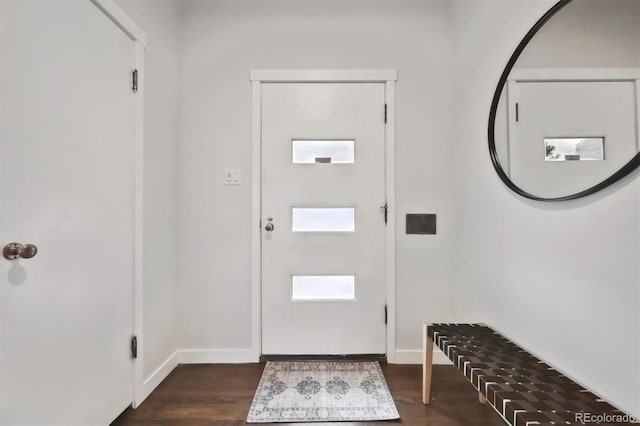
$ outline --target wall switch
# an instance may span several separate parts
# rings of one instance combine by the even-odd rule
[[[236,168],[226,168],[225,171],[225,184],[228,185],[240,185],[240,169]]]

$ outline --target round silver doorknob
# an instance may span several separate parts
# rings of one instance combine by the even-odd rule
[[[28,259],[33,258],[37,254],[38,250],[36,246],[32,244],[24,244],[12,242],[6,245],[3,250],[3,255],[6,259],[11,260],[15,260],[19,258]]]
[[[274,227],[273,223],[267,223],[265,226],[265,230],[270,232],[274,230],[275,227]]]

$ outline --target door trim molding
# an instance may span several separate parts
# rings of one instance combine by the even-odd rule
[[[541,68],[520,68],[512,71],[507,81],[526,82],[571,81],[633,81],[640,78],[640,68],[555,68],[551,69]]]
[[[144,47],[146,47],[146,35],[140,28],[114,0],[89,0],[101,11],[134,42],[138,42]]]
[[[138,84],[138,90],[134,97],[135,109],[134,124],[135,128],[134,145],[134,254],[133,323],[132,325],[133,333],[137,337],[138,347],[137,359],[133,360],[133,396],[132,407],[137,408],[147,396],[144,374],[144,318],[143,314],[144,310],[144,190],[144,76],[145,46],[138,41],[134,41],[135,61],[134,65],[141,75]]]
[[[138,92],[133,96],[134,108],[134,144],[132,148],[134,157],[134,265],[132,334],[138,337],[138,355],[136,360],[132,360],[132,408],[139,406],[149,394],[149,383],[144,381],[144,356],[143,321],[144,268],[143,257],[144,224],[143,205],[144,183],[143,179],[144,153],[144,63],[146,43],[146,35],[139,27],[114,0],[90,0],[100,11],[131,39],[133,56],[132,68],[137,69],[141,76],[138,83]]]
[[[385,102],[387,106],[387,120],[385,130],[385,170],[386,174],[385,180],[388,208],[387,212],[386,243],[386,289],[387,311],[387,363],[396,363],[396,285],[395,281],[396,273],[396,242],[395,237],[396,221],[395,176],[395,80],[385,81]]]
[[[298,70],[290,69],[256,69],[250,71],[250,80],[263,83],[270,82],[337,82],[379,82],[384,83],[397,80],[397,71],[390,69],[362,70],[344,70],[326,69],[320,70],[302,69]]]
[[[251,307],[251,362],[259,362],[262,348],[261,335],[261,223],[261,152],[262,142],[261,137],[262,121],[261,108],[263,83],[276,82],[284,83],[299,82],[313,83],[326,82],[334,83],[345,82],[356,83],[373,82],[385,84],[385,101],[387,105],[387,122],[385,130],[385,179],[387,202],[389,206],[386,234],[386,301],[388,310],[386,340],[386,355],[389,363],[396,363],[396,352],[395,337],[396,333],[395,280],[395,230],[396,226],[395,205],[395,83],[397,79],[397,71],[389,69],[371,70],[336,70],[284,69],[272,70],[261,69],[249,71],[252,90],[252,166],[251,261],[251,292],[252,298]]]

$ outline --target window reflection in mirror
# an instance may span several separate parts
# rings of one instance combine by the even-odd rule
[[[599,161],[604,160],[604,137],[578,138],[564,137],[562,138],[544,138],[545,157],[545,161],[552,161],[556,162],[569,161]]]

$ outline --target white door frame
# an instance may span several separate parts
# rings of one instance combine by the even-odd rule
[[[389,69],[375,70],[283,70],[251,70],[250,79],[252,86],[252,231],[252,282],[251,361],[258,362],[262,352],[261,331],[262,318],[261,313],[261,238],[262,234],[261,223],[261,158],[262,140],[261,136],[262,124],[261,104],[262,96],[262,84],[271,82],[290,83],[385,83],[385,102],[387,106],[387,123],[385,129],[385,158],[386,192],[388,207],[388,220],[386,230],[386,301],[388,313],[387,317],[386,348],[387,362],[395,363],[395,216],[395,83],[397,79],[397,71]]]
[[[138,88],[134,100],[134,232],[134,272],[133,295],[133,322],[132,327],[133,333],[137,338],[137,358],[133,363],[133,375],[132,379],[133,397],[132,405],[135,409],[149,394],[144,392],[143,361],[144,357],[143,334],[143,163],[143,132],[144,54],[146,46],[146,35],[114,0],[89,0],[132,40],[133,58],[132,69],[138,69]]]

